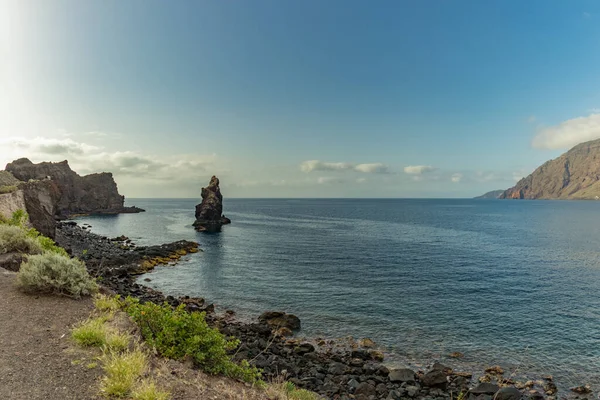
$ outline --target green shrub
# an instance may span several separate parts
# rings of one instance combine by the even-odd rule
[[[148,344],[156,348],[159,353],[166,357],[180,360],[186,357],[191,357],[196,365],[209,373],[226,375],[230,377],[253,383],[260,383],[260,371],[255,367],[250,366],[247,361],[237,364],[232,361],[227,352],[234,349],[239,345],[239,341],[234,339],[228,339],[217,330],[209,327],[205,320],[205,313],[194,312],[188,313],[183,304],[174,309],[166,303],[162,306],[151,303],[140,304],[137,299],[128,298],[125,304],[125,308],[140,328],[142,335]]]
[[[5,218],[0,215],[0,229],[7,226],[19,228],[23,231],[22,237],[24,235],[37,242],[42,251],[30,252],[31,254],[36,253],[40,253],[43,251],[53,252],[64,256],[68,256],[67,252],[62,248],[56,245],[56,244],[52,239],[42,235],[34,228],[28,228],[27,225],[29,218],[28,213],[20,209],[12,213],[11,218]],[[0,255],[1,253],[1,243],[0,245]]]
[[[35,255],[29,256],[26,262],[22,263],[20,270],[17,276],[17,283],[24,291],[33,292],[50,292],[70,295],[76,297],[83,295],[89,295],[97,290],[97,284],[89,275],[83,262],[50,252],[39,255]]]
[[[28,254],[37,254],[42,253],[43,249],[40,243],[35,239],[28,236],[26,231],[16,226],[8,225],[0,225],[0,254],[5,254],[11,252],[20,252]]]
[[[0,194],[12,193],[18,190],[18,187],[14,185],[1,185],[0,188]]]

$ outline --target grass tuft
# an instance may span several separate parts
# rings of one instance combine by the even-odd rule
[[[284,381],[283,378],[279,378],[274,382],[269,385],[266,392],[270,399],[275,400],[320,400],[321,398],[319,395],[313,392],[303,389],[296,388],[296,387],[292,382]]]
[[[168,400],[170,397],[170,392],[160,391],[153,380],[145,380],[139,383],[132,393],[131,396],[133,400]]]
[[[121,306],[120,303],[119,296],[110,296],[102,294],[97,294],[94,298],[94,304],[96,309],[101,312],[114,312],[119,310]]]
[[[85,347],[101,347],[106,345],[107,331],[105,323],[105,318],[101,317],[89,319],[81,323],[72,330],[72,337],[78,345]]]
[[[137,349],[136,350],[124,352],[125,353],[107,352],[103,358],[103,366],[106,376],[102,379],[100,389],[103,394],[108,397],[124,397],[130,394],[138,377],[142,374],[147,367],[147,357],[141,350]]]

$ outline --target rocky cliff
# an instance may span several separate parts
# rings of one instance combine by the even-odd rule
[[[208,186],[203,188],[201,192],[202,202],[196,206],[196,210],[195,214],[196,220],[193,225],[197,231],[205,231],[212,232],[219,231],[222,225],[232,222],[222,214],[223,207],[222,204],[222,196],[219,185],[219,179],[213,175]]]
[[[27,212],[29,216],[29,221],[31,225],[44,235],[49,237],[54,238],[55,234],[55,221],[56,207],[60,193],[56,185],[50,180],[18,182],[16,190],[4,194],[0,194],[0,215],[9,219],[16,210],[23,210]]]
[[[522,179],[513,187],[505,191],[500,197],[506,199],[600,199],[600,139],[579,144],[555,159],[545,163],[528,176]]]
[[[58,163],[46,162],[35,164],[26,158],[22,158],[6,165],[6,170],[19,180],[24,182],[35,181],[51,181],[58,191],[55,213],[59,218],[63,218],[78,214],[122,213],[144,211],[135,207],[124,207],[124,197],[119,194],[114,180],[111,173],[103,173],[80,176],[70,168],[66,160]]]

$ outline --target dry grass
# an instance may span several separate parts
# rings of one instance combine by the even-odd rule
[[[130,394],[137,380],[148,367],[147,356],[141,349],[134,349],[136,350],[118,353],[116,352],[107,352],[102,358],[103,366],[106,376],[102,379],[100,387],[101,393],[108,397],[124,397]]]
[[[165,391],[161,391],[153,380],[144,380],[134,389],[131,395],[133,400],[168,400],[170,397],[170,393]]]
[[[303,389],[296,388],[294,384],[285,380],[285,377],[279,377],[270,384],[266,390],[266,394],[270,400],[318,400],[322,398],[319,395],[313,392]]]

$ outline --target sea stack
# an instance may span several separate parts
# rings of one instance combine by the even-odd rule
[[[208,186],[203,188],[201,192],[202,202],[196,206],[195,216],[196,220],[193,225],[197,231],[206,232],[216,232],[220,231],[222,225],[232,222],[222,214],[223,207],[222,204],[222,195],[219,186],[219,179],[213,175]]]

